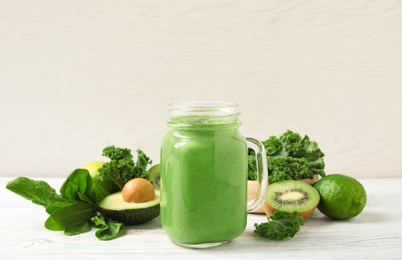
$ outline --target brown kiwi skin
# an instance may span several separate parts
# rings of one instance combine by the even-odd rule
[[[277,209],[276,209],[271,206],[265,201],[263,205],[263,207],[264,211],[267,216],[273,216],[274,212],[279,210]],[[303,212],[299,212],[299,216],[303,217],[303,221],[307,220],[315,210],[317,208],[318,204],[318,202],[316,206],[311,209],[307,211]]]

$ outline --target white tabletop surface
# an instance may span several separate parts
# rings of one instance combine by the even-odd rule
[[[61,232],[48,231],[43,225],[48,215],[43,207],[36,205],[9,191],[5,187],[7,182],[13,178],[0,177],[0,184],[1,221],[0,230],[0,259],[62,259],[66,258],[93,259],[227,259],[247,259],[254,257],[270,259],[402,259],[402,179],[360,179],[368,194],[368,202],[363,212],[358,216],[352,219],[344,221],[335,221],[326,217],[317,210],[313,214],[304,224],[294,238],[277,241],[263,238],[254,233],[254,223],[266,222],[266,216],[259,214],[249,214],[247,228],[241,236],[225,245],[208,249],[189,249],[180,247],[172,243],[162,229],[159,217],[143,225],[127,227],[126,232],[122,236],[110,241],[100,241],[94,235],[96,227],[90,232],[75,236],[66,236]],[[57,190],[61,185],[64,178],[34,178],[46,181]]]

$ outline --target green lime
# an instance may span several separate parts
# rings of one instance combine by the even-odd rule
[[[85,169],[87,169],[89,172],[94,182],[101,186],[111,193],[113,193],[119,190],[119,188],[114,183],[111,179],[107,178],[100,179],[98,176],[99,172],[98,173],[98,169],[102,167],[105,162],[101,162],[97,161],[96,162],[92,162],[85,165],[80,168]]]
[[[352,218],[361,213],[365,206],[367,199],[366,192],[362,184],[355,179],[351,177],[339,174],[331,174],[320,179],[314,186],[317,190],[320,196],[320,201],[317,208],[325,215],[334,219],[347,219]]]

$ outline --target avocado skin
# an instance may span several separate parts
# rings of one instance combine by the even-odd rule
[[[116,210],[112,210],[100,207],[99,211],[102,215],[111,219],[122,223],[126,225],[130,225],[141,224],[149,221],[159,216],[160,212],[160,204],[158,204],[147,208],[137,209]]]

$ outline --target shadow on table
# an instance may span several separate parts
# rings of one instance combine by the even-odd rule
[[[305,221],[304,225],[307,226],[324,226],[342,223],[349,224],[353,223],[357,223],[366,224],[379,222],[384,221],[387,217],[389,215],[386,215],[381,212],[376,212],[367,210],[363,210],[360,214],[352,218],[348,219],[340,220],[332,219],[326,216],[322,213],[317,210],[313,213],[313,214],[309,219]]]

